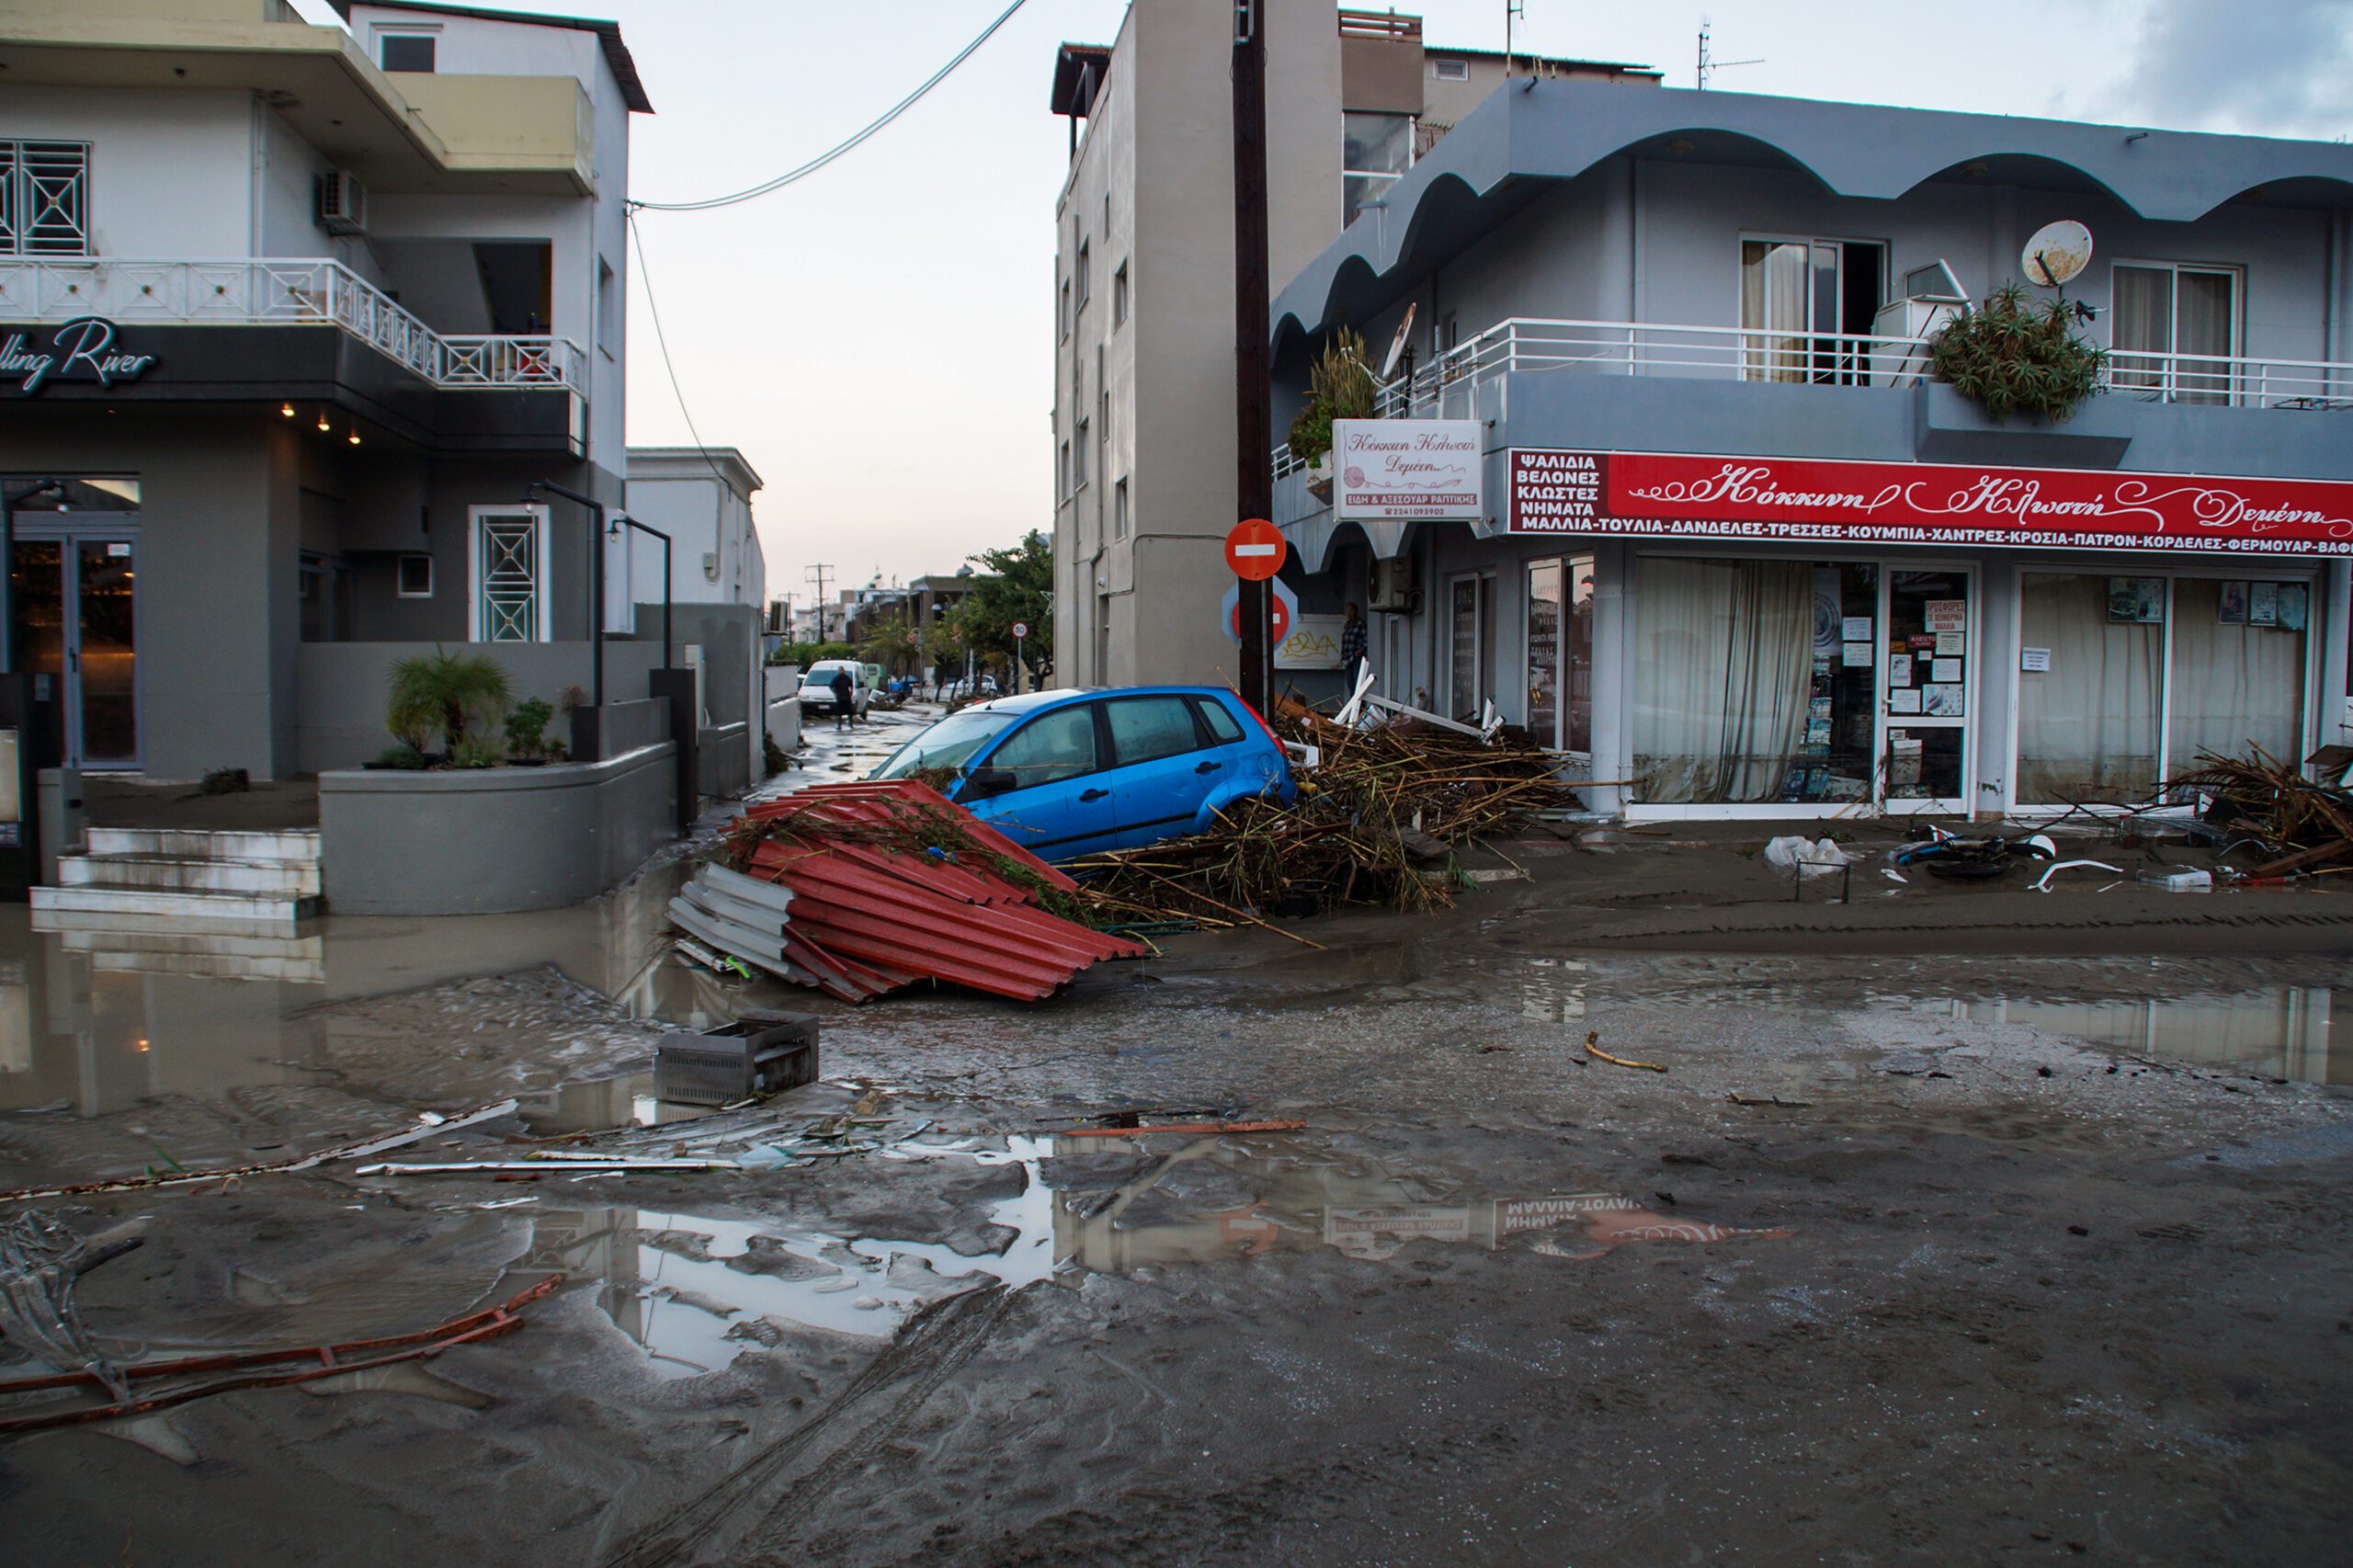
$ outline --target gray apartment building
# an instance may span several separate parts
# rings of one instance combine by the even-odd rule
[[[1217,680],[1235,675],[1235,646],[1219,625],[1221,597],[1233,582],[1220,551],[1233,517],[1233,154],[1230,74],[1233,7],[1223,0],[1150,0],[1131,6],[1110,46],[1063,44],[1056,59],[1051,108],[1071,121],[1072,164],[1056,205],[1053,462],[1057,681],[1077,685]],[[1333,8],[1328,0],[1265,0],[1270,275],[1292,278],[1506,77],[1499,53],[1426,47],[1417,17]],[[1507,72],[1520,80],[1596,79],[1647,86],[1658,76],[1643,67],[1517,55]]]
[[[1489,94],[1303,267],[1276,272],[1276,432],[1296,411],[1311,355],[1342,325],[1385,346],[1411,309],[1416,364],[1384,389],[1381,414],[1468,437],[1474,506],[1369,508],[1278,451],[1277,519],[1293,544],[1290,580],[1306,613],[1368,607],[1374,676],[1386,695],[1461,719],[1492,711],[1589,769],[1591,804],[1641,817],[2050,812],[2145,803],[2205,752],[2301,760],[2344,735],[2353,506],[2352,152],[2347,146],[1544,79]],[[2078,330],[2111,354],[2103,389],[2062,423],[1987,412],[1928,373],[1928,337],[1959,305],[2029,277],[2028,249],[2082,233],[2091,254],[2064,293],[2091,312]]]

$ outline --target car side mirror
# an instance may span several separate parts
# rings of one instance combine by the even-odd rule
[[[972,770],[967,774],[958,798],[963,801],[983,800],[1010,791],[1017,785],[1015,775],[1008,770],[983,767]]]

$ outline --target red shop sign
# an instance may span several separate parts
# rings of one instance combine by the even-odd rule
[[[1671,454],[1515,449],[1510,452],[1507,532],[1528,535],[1596,535],[1689,540],[1826,540],[1915,545],[2210,551],[2297,555],[2353,554],[2353,483],[2118,472]]]

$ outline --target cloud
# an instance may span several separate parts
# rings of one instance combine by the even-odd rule
[[[2109,105],[2120,118],[2163,126],[2327,140],[2353,131],[2353,0],[2152,0],[2140,10],[2141,28],[2131,63]]]

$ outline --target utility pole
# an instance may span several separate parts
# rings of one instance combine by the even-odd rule
[[[1512,75],[1513,41],[1513,25],[1515,18],[1525,20],[1525,6],[1524,0],[1506,0],[1505,38],[1504,62],[1506,79]]]
[[[1236,519],[1267,518],[1272,510],[1267,208],[1265,128],[1266,74],[1263,0],[1234,0],[1234,32],[1232,71],[1234,136],[1234,291],[1236,339]],[[1240,696],[1264,718],[1271,712],[1271,583],[1246,580],[1239,582]]]
[[[829,564],[817,564],[808,568],[803,576],[814,582],[815,604],[817,615],[817,642],[822,642],[827,640],[827,604],[825,587],[827,574],[835,569]]]

